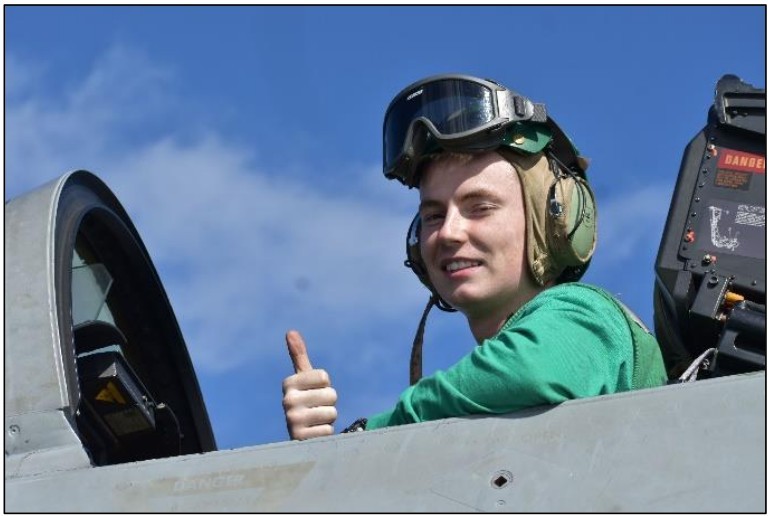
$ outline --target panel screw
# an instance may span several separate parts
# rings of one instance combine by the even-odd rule
[[[17,425],[11,425],[9,428],[9,433],[13,436],[19,434],[20,430],[20,427]]]
[[[717,285],[719,282],[719,280],[717,276],[711,276],[708,281],[708,285],[713,286]]]

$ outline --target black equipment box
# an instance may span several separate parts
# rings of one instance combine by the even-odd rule
[[[82,388],[86,398],[101,416],[110,429],[118,438],[132,434],[155,430],[155,420],[154,413],[145,389],[136,375],[127,364],[118,351],[96,352],[79,358],[78,366],[82,373]]]
[[[733,75],[725,75],[717,82],[714,105],[709,109],[707,125],[691,140],[685,150],[655,265],[654,319],[656,332],[670,377],[676,376],[691,360],[710,348],[716,348],[716,359],[709,369],[715,376],[766,368],[766,223],[766,95],[764,89],[756,89]]]

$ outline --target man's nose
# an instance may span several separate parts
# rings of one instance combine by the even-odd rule
[[[466,220],[458,210],[454,209],[449,209],[446,213],[442,224],[438,233],[438,237],[441,242],[452,243],[461,242],[465,240],[466,236]]]

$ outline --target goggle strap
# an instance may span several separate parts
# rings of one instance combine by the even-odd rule
[[[534,108],[534,112],[532,116],[531,121],[536,122],[547,122],[548,117],[546,108],[544,103],[533,103]]]
[[[559,157],[559,161],[566,169],[577,172],[580,176],[585,177],[586,167],[587,161],[580,158],[579,152],[571,141],[553,119],[549,118],[546,123],[553,132],[553,136],[549,145],[552,155]]]
[[[545,104],[541,103],[535,103],[526,97],[517,94],[509,90],[503,92],[508,98],[504,100],[508,105],[507,110],[510,116],[510,121],[515,122],[520,121],[547,122],[547,112]],[[503,114],[506,107],[499,107]],[[498,97],[500,100],[505,97]]]

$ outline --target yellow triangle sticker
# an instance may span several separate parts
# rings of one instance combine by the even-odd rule
[[[95,399],[99,401],[114,403],[125,404],[126,402],[124,397],[110,380],[105,388],[104,388],[96,395]]]

